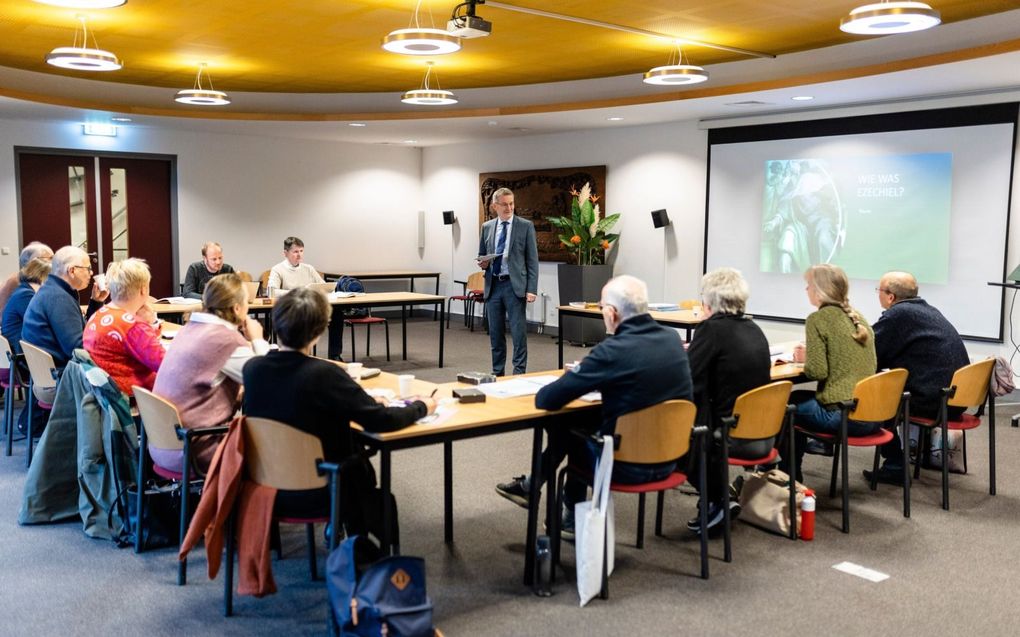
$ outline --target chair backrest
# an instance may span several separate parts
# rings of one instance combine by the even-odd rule
[[[327,477],[318,475],[316,462],[323,459],[323,452],[320,440],[316,437],[280,422],[268,419],[247,417],[244,424],[245,454],[249,477],[258,484],[283,490],[305,490],[325,487],[328,483]]]
[[[13,351],[8,341],[4,336],[0,335],[0,369],[9,369],[11,360],[13,357]]]
[[[469,293],[475,291],[484,291],[485,271],[477,271],[469,275],[466,284],[466,288]]]
[[[266,270],[259,276],[259,280],[262,290],[268,290],[268,284],[271,272],[271,270]]]
[[[175,405],[163,398],[142,387],[133,386],[132,390],[149,444],[159,449],[172,450],[183,449],[183,442],[176,436],[176,429],[180,424],[180,419],[178,411]]]
[[[618,418],[616,426],[616,433],[619,438],[619,446],[614,455],[615,459],[622,462],[643,463],[661,463],[675,460],[686,454],[690,446],[690,440],[696,414],[696,406],[688,400],[668,400],[650,407],[626,414]]]
[[[729,433],[731,438],[755,440],[778,436],[782,428],[792,386],[791,381],[777,381],[743,393],[736,399],[733,410],[733,415],[738,418],[737,425]]]
[[[865,422],[878,422],[890,420],[896,417],[899,405],[908,375],[907,369],[899,368],[878,373],[863,379],[856,384],[852,397],[857,401],[856,407],[849,414],[852,419]]]
[[[258,292],[261,284],[257,281],[243,281],[244,285],[247,289],[248,300],[250,301],[257,298]]]
[[[29,370],[30,375],[35,387],[42,389],[54,387],[57,385],[56,368],[53,358],[48,352],[26,341],[22,341],[21,344]]]
[[[243,282],[251,282],[254,280],[250,272],[239,270],[235,272]]]
[[[954,396],[948,400],[948,406],[970,408],[977,407],[983,404],[986,398],[995,362],[995,358],[989,358],[985,360],[970,364],[959,369],[954,373],[951,384],[956,390]]]

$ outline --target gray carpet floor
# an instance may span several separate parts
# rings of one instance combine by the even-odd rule
[[[696,497],[681,489],[666,496],[665,538],[651,534],[654,508],[650,506],[645,550],[634,549],[636,497],[616,495],[617,569],[610,582],[610,599],[579,608],[574,582],[574,549],[566,544],[554,596],[540,599],[521,584],[526,512],[496,495],[493,485],[524,472],[530,457],[530,433],[517,433],[462,442],[454,446],[455,544],[443,543],[441,447],[396,452],[392,487],[399,500],[403,552],[425,557],[437,625],[449,636],[729,634],[762,635],[794,634],[1017,635],[1020,610],[1016,597],[1020,511],[1020,429],[1009,428],[1009,416],[1019,408],[1005,405],[998,410],[998,496],[988,495],[987,428],[977,429],[969,438],[970,475],[951,475],[951,512],[940,510],[939,473],[925,470],[913,491],[913,517],[901,516],[901,490],[882,484],[873,494],[859,475],[872,458],[866,450],[851,450],[851,534],[840,533],[839,500],[825,496],[830,459],[809,455],[804,471],[807,484],[819,490],[816,540],[794,542],[737,522],[734,531],[734,562],[723,563],[721,539],[711,542],[711,580],[698,579],[698,540],[683,525],[695,512]],[[24,445],[17,443],[14,457],[0,457],[0,590],[4,605],[1,635],[315,635],[325,631],[326,592],[322,583],[308,580],[303,530],[283,528],[284,559],[273,564],[280,593],[262,599],[236,598],[234,618],[221,617],[222,579],[207,580],[204,550],[194,553],[187,587],[175,586],[175,550],[163,549],[140,554],[83,536],[79,522],[20,528],[16,522],[24,478]],[[457,371],[488,369],[488,336],[454,323],[447,333],[446,368],[436,369],[436,323],[419,317],[408,325],[408,361],[399,361],[400,321],[392,326],[394,362],[386,363],[379,330],[369,362],[388,371],[413,373],[429,381],[451,381]],[[552,369],[556,364],[556,342],[548,336],[532,334],[529,341],[531,370]],[[886,573],[890,579],[875,583],[832,569],[844,560]],[[569,348],[567,360],[584,356],[582,348]]]

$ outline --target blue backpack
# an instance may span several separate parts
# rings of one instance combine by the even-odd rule
[[[379,559],[362,570],[359,566],[372,560],[380,554],[378,547],[365,537],[355,535],[344,540],[330,555],[327,561],[326,575],[330,606],[343,637],[434,637],[435,631],[432,622],[433,606],[426,593],[424,559],[415,557],[395,556]]]
[[[335,287],[335,292],[365,293],[365,289],[363,284],[358,278],[345,275],[341,275],[337,281]],[[369,315],[369,310],[366,308],[343,309],[343,316],[350,318],[364,317]]]

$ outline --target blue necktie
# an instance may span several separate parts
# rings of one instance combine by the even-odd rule
[[[492,266],[493,267],[492,274],[494,276],[498,276],[501,274],[502,260],[502,255],[505,249],[508,221],[503,221],[500,225],[500,231],[496,246],[496,252],[500,255],[494,258]]]

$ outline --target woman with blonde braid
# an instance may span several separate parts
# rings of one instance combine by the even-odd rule
[[[798,345],[794,352],[795,361],[804,363],[804,375],[818,382],[816,392],[798,391],[791,396],[791,401],[796,404],[795,422],[797,426],[807,430],[829,433],[837,433],[840,426],[839,402],[851,399],[856,383],[875,373],[877,365],[873,331],[865,319],[848,303],[848,277],[840,267],[829,264],[819,264],[811,267],[805,272],[806,290],[810,303],[818,309],[807,317],[805,327],[806,345]],[[882,423],[869,423],[849,421],[848,434],[855,437],[878,432]],[[798,433],[796,449],[798,474],[807,436]]]

